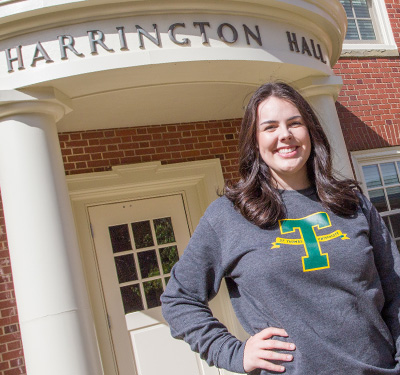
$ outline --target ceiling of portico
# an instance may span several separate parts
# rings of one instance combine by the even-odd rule
[[[51,85],[71,99],[72,111],[58,122],[58,132],[96,129],[190,122],[237,118],[242,117],[244,107],[250,96],[260,84],[272,80],[282,80],[288,82],[293,82],[308,76],[318,75],[319,71],[281,63],[216,61],[218,62],[198,62],[167,64],[113,70],[60,79],[53,82],[47,82],[46,86]],[[31,87],[40,87],[43,85],[35,85]]]

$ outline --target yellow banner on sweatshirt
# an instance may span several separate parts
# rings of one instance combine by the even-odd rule
[[[288,239],[277,237],[275,242],[272,243],[272,245],[271,249],[279,248],[280,244],[295,245],[304,245],[304,240],[302,239]],[[319,242],[323,242],[331,240],[339,237],[343,240],[347,240],[349,239],[347,235],[347,234],[341,232],[341,230],[338,230],[334,232],[333,233],[321,236],[317,236],[318,243]]]

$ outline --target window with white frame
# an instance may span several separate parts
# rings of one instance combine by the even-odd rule
[[[345,40],[376,40],[376,36],[373,23],[370,12],[369,6],[366,0],[340,0],[346,12],[348,24]]]
[[[372,150],[352,153],[353,162],[358,180],[362,182],[364,192],[381,215],[389,230],[396,242],[397,246],[400,252],[400,147],[394,147],[392,148],[386,148],[376,152]]]
[[[350,55],[351,56],[399,56],[398,49],[394,39],[392,30],[386,7],[385,0],[340,0],[341,3],[346,13],[348,25],[342,52],[342,56]]]

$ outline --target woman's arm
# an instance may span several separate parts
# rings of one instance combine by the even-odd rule
[[[161,298],[163,315],[170,326],[172,336],[185,341],[210,365],[214,365],[235,372],[243,373],[243,355],[245,344],[229,333],[226,327],[214,317],[208,305],[208,301],[214,297],[218,291],[224,274],[222,259],[221,248],[217,235],[204,216],[196,229],[184,253],[172,270],[169,282]]]
[[[378,271],[385,299],[385,303],[382,312],[382,316],[386,323],[393,337],[396,348],[395,360],[400,364],[400,254],[397,247],[380,215],[373,205],[364,197],[362,197],[363,210],[369,220],[370,232],[370,241],[373,247],[375,263]]]
[[[274,336],[287,336],[286,332],[281,329],[270,327],[253,336],[246,342],[242,342],[232,335],[222,323],[214,317],[208,305],[208,301],[216,295],[225,272],[221,246],[217,234],[204,216],[195,231],[183,255],[171,272],[171,278],[164,293],[161,298],[163,315],[170,326],[172,336],[186,341],[194,351],[199,352],[201,356],[209,364],[238,373],[249,372],[257,368],[278,372],[283,372],[285,367],[274,364],[268,360],[291,361],[292,356],[275,352],[274,350],[294,350],[294,344],[270,338]]]

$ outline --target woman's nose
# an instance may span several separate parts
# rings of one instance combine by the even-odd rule
[[[280,128],[279,139],[282,140],[289,139],[293,136],[292,135],[288,127],[287,126],[283,126]]]

